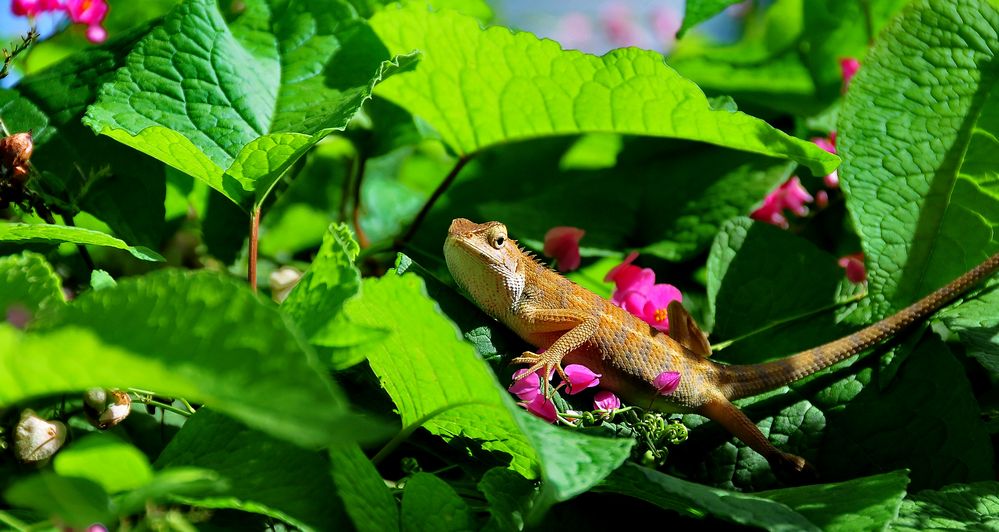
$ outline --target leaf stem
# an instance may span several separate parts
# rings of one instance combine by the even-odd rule
[[[151,397],[137,393],[135,395],[134,402],[142,404],[145,404],[160,408],[167,411],[170,411],[185,417],[192,417],[193,412],[164,403],[156,400]]]
[[[360,225],[362,184],[365,174],[367,158],[363,153],[359,152],[357,156],[354,170],[353,189],[353,203],[352,220],[359,247],[363,250],[367,248],[371,245],[370,240],[366,235]]]
[[[3,63],[0,69],[0,79],[7,77],[9,73],[10,67],[14,59],[20,54],[24,52],[39,39],[39,33],[33,24],[26,34],[21,37],[21,43],[13,46],[11,52],[3,48]]]
[[[255,205],[251,213],[248,258],[248,267],[247,276],[251,289],[255,294],[257,291],[257,267],[258,249],[259,227],[262,205]]]
[[[92,258],[89,253],[84,244],[76,244],[77,249],[81,257],[88,268],[91,271],[95,270],[95,265]],[[61,217],[66,226],[72,227],[76,227],[73,216],[69,214],[61,214]]]
[[[429,212],[434,205],[448,188],[449,188],[465,165],[470,161],[473,155],[462,155],[457,161],[454,166],[438,187],[434,191],[430,197],[415,217],[409,228],[406,232],[396,243],[396,247],[400,248],[406,245],[411,240]]]

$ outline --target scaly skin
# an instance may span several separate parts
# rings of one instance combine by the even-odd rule
[[[678,303],[669,305],[670,334],[665,334],[607,300],[579,286],[541,264],[510,240],[505,226],[498,222],[477,224],[465,219],[453,220],[444,248],[447,265],[456,281],[481,308],[544,353],[527,352],[513,361],[530,365],[530,370],[556,371],[565,379],[561,364],[579,363],[602,375],[600,384],[631,403],[667,412],[695,412],[715,420],[769,460],[774,468],[799,472],[809,467],[802,458],[778,450],[731,401],[781,387],[839,362],[878,343],[927,316],[999,269],[999,253],[954,281],[886,319],[843,338],[777,361],[754,365],[725,365],[710,361],[705,337]],[[663,371],[678,371],[681,376],[679,387],[671,395],[659,396],[651,382]]]

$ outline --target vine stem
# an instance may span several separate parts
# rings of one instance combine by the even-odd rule
[[[250,224],[250,232],[248,258],[248,267],[247,276],[251,289],[255,294],[257,291],[257,266],[258,248],[259,226],[261,214],[261,205],[255,205],[252,210]]]
[[[95,265],[92,258],[89,253],[84,244],[77,244],[76,246],[81,257],[88,268],[91,271],[95,270]],[[60,216],[66,225],[70,227],[75,227],[75,222],[73,216],[68,214],[61,214]]]
[[[366,168],[366,163],[367,159],[364,154],[359,153],[357,157],[354,173],[355,173],[353,192],[353,204],[352,219],[356,236],[358,240],[358,244],[361,249],[365,249],[371,246],[370,240],[362,229],[360,224],[361,210],[361,198],[362,186]]]
[[[403,247],[411,240],[431,209],[447,189],[449,188],[465,165],[470,161],[473,155],[464,155],[457,160],[454,166],[438,187],[435,190],[416,216],[406,233],[397,242],[397,247]]]

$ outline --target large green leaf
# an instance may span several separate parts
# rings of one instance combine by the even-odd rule
[[[109,522],[113,515],[110,498],[98,483],[82,478],[62,477],[50,472],[44,472],[20,480],[4,492],[4,499],[12,505],[34,509],[47,517],[56,517],[69,526],[86,527],[94,523]]]
[[[615,440],[590,436],[553,427],[522,411],[498,382],[488,365],[481,360],[471,345],[462,340],[455,325],[443,316],[434,301],[427,297],[423,281],[415,274],[389,275],[379,279],[365,279],[360,297],[347,301],[344,311],[351,323],[383,330],[387,333],[383,341],[363,346],[370,366],[396,404],[405,428],[420,425],[446,439],[465,438],[477,440],[483,449],[504,454],[510,461],[510,468],[529,478],[543,477],[546,503],[568,499],[586,490],[624,462],[634,441],[626,439]]]
[[[843,277],[843,270],[836,264],[836,258],[820,250],[808,241],[772,226],[743,217],[730,221],[717,236],[709,257],[707,278],[709,307],[714,317],[712,341],[731,339],[798,318],[833,305]]]
[[[704,517],[709,515],[716,518],[735,523],[785,531],[818,529],[804,517],[781,503],[752,495],[718,489],[676,478],[648,468],[629,463],[617,470],[595,489],[599,491],[618,493],[641,499],[666,509],[672,510],[691,517]]]
[[[999,49],[999,12],[992,2],[972,0],[920,0],[910,5],[885,31],[870,52],[866,63],[853,81],[840,116],[838,147],[846,162],[840,174],[848,208],[861,237],[868,263],[872,311],[877,316],[885,316],[957,277],[999,249],[999,152],[995,140],[999,127],[999,99],[995,90],[999,69],[995,54]]]
[[[84,122],[99,133],[105,134],[202,180],[243,207],[260,203],[279,177],[314,144],[333,130],[342,130],[370,95],[371,87],[400,64],[382,63],[389,57],[369,28],[346,2],[316,3],[248,1],[233,22],[227,23],[216,2],[209,0],[190,0],[176,7],[155,30],[140,41],[129,55],[126,67],[118,70],[113,81],[103,86],[97,101],[88,111]]]
[[[135,447],[110,434],[92,434],[68,445],[55,456],[53,467],[60,476],[85,478],[98,483],[109,493],[115,493],[140,487],[148,483],[153,477],[153,472],[148,459]]]
[[[994,382],[999,380],[999,315],[996,311],[999,306],[999,289],[992,288],[974,298],[965,301],[960,305],[951,308],[939,314],[939,318],[950,330],[957,333],[968,354],[977,359],[989,372]]]
[[[373,464],[355,443],[331,448],[329,452],[333,482],[336,486],[336,491],[343,503],[346,511],[357,530],[364,532],[374,532],[399,529],[399,506],[383,479]]]
[[[587,231],[581,243],[587,253],[619,254],[622,249],[638,247],[643,251],[673,261],[688,260],[707,249],[724,221],[748,214],[759,200],[789,176],[793,165],[776,159],[685,142],[631,138],[627,140],[614,168],[595,170],[563,170],[559,164],[568,144],[565,139],[525,142],[488,151],[471,163],[428,217],[413,244],[440,257],[439,249],[452,218],[463,217],[479,222],[498,220],[506,223],[516,238],[542,241],[548,228],[567,224]]]
[[[908,478],[905,470],[896,472],[855,479],[839,483],[808,486],[755,493],[755,495],[785,504],[799,512],[824,531],[881,530],[897,516],[905,494]]]
[[[243,285],[214,273],[165,271],[121,282],[117,288],[84,294],[38,331],[26,334],[0,325],[0,359],[5,370],[0,376],[0,404],[8,405],[38,395],[81,390],[95,386],[146,389],[203,403],[263,431],[303,445],[316,445],[351,438],[359,431],[333,384],[320,371],[320,365],[276,310],[261,302]]]
[[[413,475],[407,482],[403,493],[401,530],[412,531],[440,532],[470,530],[475,529],[469,505],[445,482],[432,474],[420,472]]]
[[[81,208],[96,216],[109,225],[117,235],[128,241],[150,246],[158,245],[165,229],[164,218],[165,173],[163,165],[151,158],[105,137],[96,137],[80,122],[86,107],[96,100],[99,87],[113,77],[114,71],[123,65],[128,51],[149,29],[141,25],[98,47],[91,46],[49,68],[22,78],[14,91],[0,92],[4,119],[13,132],[33,129],[35,149],[31,162],[37,173],[29,185],[71,212]],[[16,110],[26,105],[32,106],[39,118],[27,122],[18,119],[24,115]]]
[[[944,487],[936,491],[928,490],[917,493],[903,501],[897,520],[891,523],[890,529],[902,531],[939,530],[994,530],[999,528],[999,482],[989,481],[967,484],[957,484]]]
[[[321,452],[303,449],[254,430],[204,407],[186,423],[160,455],[155,464],[156,468],[198,467],[215,472],[229,486],[224,491],[204,496],[177,498],[186,503],[207,508],[236,509],[258,513],[280,519],[296,527],[323,530],[342,528],[344,524],[343,508],[333,497],[333,484],[328,472],[328,463]]]
[[[5,319],[7,310],[14,305],[19,305],[29,312],[37,313],[49,307],[57,307],[65,302],[61,280],[41,255],[29,252],[25,252],[20,255],[0,257],[0,285],[4,286],[0,294],[0,319]]]
[[[372,25],[392,53],[424,52],[417,70],[399,75],[379,86],[378,93],[427,121],[458,154],[470,154],[500,143],[532,138],[590,132],[608,132],[689,139],[771,156],[793,159],[824,175],[837,166],[837,158],[743,113],[713,108],[699,88],[664,64],[661,54],[632,48],[616,50],[602,57],[561,50],[557,43],[500,27],[482,29],[476,20],[450,11],[431,12],[421,5],[383,11],[372,17]]]
[[[60,243],[65,242],[110,247],[125,250],[137,258],[149,261],[164,261],[165,259],[154,251],[142,246],[130,246],[122,240],[101,232],[77,227],[54,225],[15,223],[0,223],[0,242],[29,243]]]

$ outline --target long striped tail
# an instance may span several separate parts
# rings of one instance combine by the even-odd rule
[[[791,383],[830,366],[877,344],[930,315],[970,288],[999,270],[999,252],[955,280],[900,311],[850,335],[782,359],[760,364],[721,366],[721,389],[726,397],[733,400],[762,393]]]

